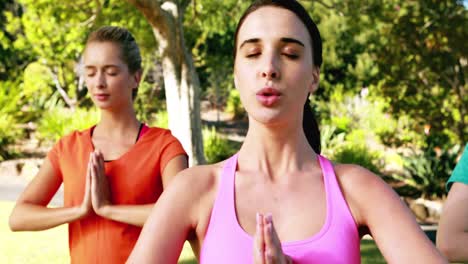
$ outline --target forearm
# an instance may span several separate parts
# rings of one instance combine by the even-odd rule
[[[9,226],[12,231],[37,231],[49,229],[65,223],[68,223],[76,220],[82,217],[80,207],[47,208],[46,206],[24,203],[22,204],[18,204],[13,210],[9,219]]]
[[[450,261],[459,261],[464,262],[468,261],[468,248],[465,246],[468,245],[468,207],[466,206],[468,203],[468,185],[463,183],[455,182],[453,185],[445,202],[437,233],[437,247],[447,256]]]
[[[154,204],[146,204],[144,205],[107,205],[98,210],[97,214],[105,218],[120,222],[142,227],[150,214]]]
[[[468,261],[468,248],[465,246],[468,245],[468,233],[466,230],[465,232],[451,233],[450,235],[446,234],[445,239],[440,239],[438,242],[438,246],[442,253],[452,262],[463,262]]]

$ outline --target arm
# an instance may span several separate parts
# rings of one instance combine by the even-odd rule
[[[205,211],[203,205],[206,201],[205,196],[212,194],[213,188],[216,184],[213,179],[216,177],[210,177],[209,173],[197,171],[192,168],[182,172],[176,177],[167,190],[164,191],[156,204],[143,228],[142,232],[127,262],[128,263],[177,263],[181,251],[184,243],[191,231],[196,230],[200,218]],[[202,230],[198,233],[203,233],[207,230]]]
[[[107,178],[104,173],[104,163],[102,153],[95,152],[94,157],[94,170],[92,174],[93,182],[92,186],[93,192],[93,207],[96,213],[102,217],[116,221],[138,226],[143,226],[151,211],[154,205],[155,204],[135,205],[112,205],[110,202],[110,193],[108,185]],[[173,179],[176,174],[187,167],[187,158],[183,155],[179,155],[169,161],[163,171],[162,176],[162,180],[164,189],[167,188],[168,183]]]
[[[9,226],[12,231],[35,231],[48,229],[62,224],[71,222],[80,219],[88,214],[92,210],[91,206],[90,191],[90,178],[89,172],[86,182],[86,188],[85,198],[81,206],[75,207],[47,208],[47,205],[61,185],[61,179],[57,176],[51,163],[47,157],[40,170],[34,179],[28,185],[19,198],[9,218]]]
[[[397,195],[382,179],[369,171],[357,166],[351,165],[340,165],[342,173],[339,175],[345,175],[339,177],[347,201],[352,211],[357,224],[368,227],[380,250],[388,263],[446,263],[446,261],[427,237],[416,222],[414,216]]]
[[[468,245],[468,185],[460,182],[454,182],[448,195],[439,224],[439,228],[437,234],[437,245],[442,252],[447,256],[450,261],[460,261],[458,262],[468,261],[468,249],[466,245]]]

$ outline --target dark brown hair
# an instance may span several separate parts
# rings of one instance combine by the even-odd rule
[[[282,8],[293,12],[303,23],[308,31],[311,38],[312,56],[313,63],[316,67],[320,67],[322,63],[322,40],[318,28],[302,5],[294,0],[256,0],[251,4],[243,14],[239,21],[235,32],[234,45],[234,60],[236,56],[238,32],[247,16],[262,7],[271,6]],[[321,152],[320,137],[320,133],[317,121],[310,105],[310,100],[307,98],[304,105],[303,122],[303,128],[308,142],[317,154]]]

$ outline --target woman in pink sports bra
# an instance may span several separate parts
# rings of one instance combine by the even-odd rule
[[[420,229],[411,213],[388,185],[370,171],[355,165],[333,164],[320,155],[320,134],[309,105],[308,96],[318,88],[322,51],[319,31],[304,8],[295,0],[260,0],[253,3],[240,19],[235,37],[234,68],[235,84],[249,117],[249,129],[243,145],[237,154],[222,163],[195,167],[182,171],[160,198],[145,225],[128,263],[177,263],[184,241],[189,240],[201,264],[224,263],[360,263],[360,238],[368,229],[388,263],[446,263],[443,257]]]

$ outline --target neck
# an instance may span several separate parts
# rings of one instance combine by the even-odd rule
[[[134,111],[133,106],[128,108],[124,108],[117,112],[104,109],[101,110],[101,117],[100,121],[96,126],[94,133],[100,135],[101,133],[106,135],[108,137],[119,137],[125,136],[129,134],[134,134],[134,131],[139,129],[140,124],[138,120]]]
[[[297,121],[282,125],[268,125],[262,124],[253,120],[249,120],[249,129],[244,142],[239,152],[239,168],[251,171],[259,171],[268,175],[272,178],[282,177],[291,173],[291,172],[304,170],[305,166],[316,160],[316,155],[306,138],[302,125],[302,121]]]

